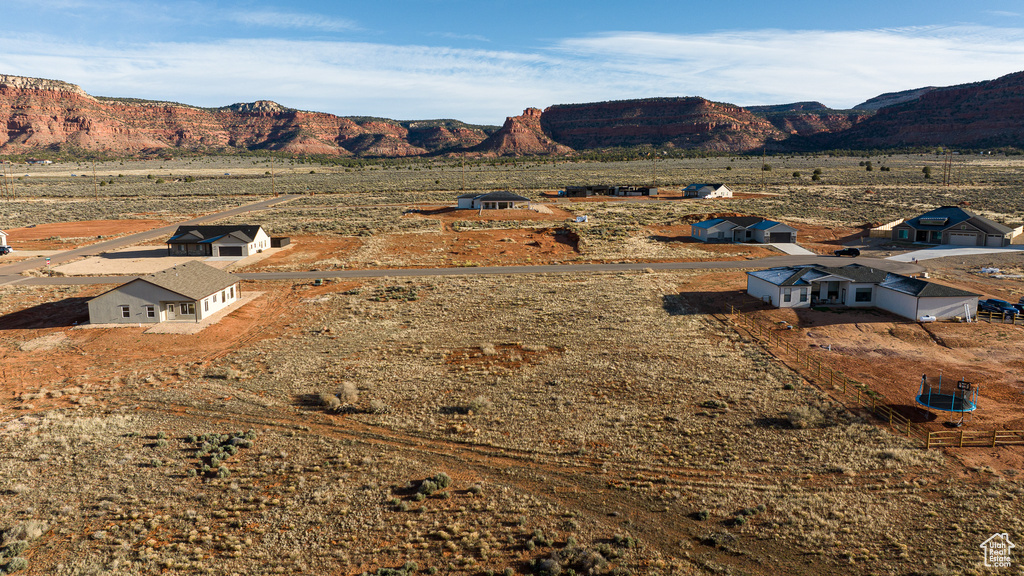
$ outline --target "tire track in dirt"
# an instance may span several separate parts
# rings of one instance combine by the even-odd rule
[[[652,546],[667,557],[680,558],[679,551],[692,545],[699,558],[695,560],[687,554],[681,557],[699,566],[708,561],[742,573],[757,574],[770,562],[777,567],[785,566],[784,573],[813,575],[826,573],[800,553],[775,547],[755,535],[731,532],[723,526],[694,520],[689,515],[692,511],[668,506],[651,495],[632,490],[617,489],[610,484],[599,459],[587,458],[581,465],[560,461],[556,455],[413,436],[397,431],[345,418],[327,416],[331,422],[313,422],[306,413],[302,417],[277,411],[263,419],[231,411],[218,411],[179,404],[161,403],[139,396],[132,403],[136,409],[236,427],[240,424],[298,431],[320,437],[352,441],[398,453],[407,458],[453,471],[456,476],[475,476],[490,484],[508,486],[550,501],[565,509],[578,510],[615,526],[622,526],[637,535],[646,546]],[[681,483],[679,487],[728,488],[739,482],[765,485],[766,492],[783,488],[766,484],[763,475],[719,473],[704,470],[657,467],[658,472],[670,474]],[[703,541],[716,532],[729,534],[737,539],[727,547],[703,545]],[[642,469],[631,462],[618,462],[609,472],[629,474]],[[820,486],[820,492],[835,491],[835,486]]]

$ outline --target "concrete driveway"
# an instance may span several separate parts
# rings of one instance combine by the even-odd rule
[[[788,255],[811,256],[817,256],[817,254],[807,249],[802,247],[795,243],[771,243],[770,246]]]
[[[998,248],[974,247],[970,247],[950,245],[942,245],[910,252],[886,258],[888,260],[903,262],[909,262],[925,260],[950,256],[964,256],[982,254],[1005,253],[1024,253],[1024,246],[1014,246]]]

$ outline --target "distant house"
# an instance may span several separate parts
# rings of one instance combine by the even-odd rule
[[[7,233],[2,230],[0,230],[0,246],[6,246],[7,244],[7,240],[8,236]]]
[[[605,185],[587,185],[585,186],[566,186],[564,196],[569,197],[615,196],[658,196],[658,188],[651,187],[631,186]]]
[[[943,206],[893,226],[891,232],[891,240],[930,244],[943,244],[969,246],[1003,247],[1011,244],[1024,243],[1024,228],[1019,227],[1014,229],[980,216],[956,206]]]
[[[691,224],[691,235],[694,239],[708,243],[754,242],[761,243],[795,243],[797,239],[797,230],[787,225],[759,217],[726,217],[711,219]]]
[[[209,226],[180,226],[168,241],[168,255],[177,256],[246,257],[271,246],[271,238],[259,225],[211,225]]]
[[[168,321],[197,322],[226,307],[240,298],[239,277],[197,261],[192,261],[162,271],[138,278],[91,299],[88,303],[90,324],[117,324],[158,323]]]
[[[462,195],[457,198],[457,207],[460,209],[475,209],[480,210],[503,209],[529,208],[530,204],[530,199],[507,191],[495,191],[490,193],[480,194],[466,194]]]
[[[943,319],[964,315],[967,310],[972,316],[976,313],[979,295],[966,291],[857,264],[842,267],[831,267],[816,265],[774,268],[747,273],[747,293],[776,307],[797,308],[815,306],[838,305],[852,307],[874,307],[914,320],[927,316]]]
[[[712,184],[700,183],[695,183],[689,185],[683,189],[683,198],[729,198],[733,197],[733,193],[725,184],[719,183]]]

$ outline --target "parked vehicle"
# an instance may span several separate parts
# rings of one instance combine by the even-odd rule
[[[0,246],[0,256],[8,254],[12,252],[13,251],[11,247],[9,246]]]
[[[844,256],[859,257],[860,253],[859,249],[851,247],[849,247],[834,251],[834,255],[840,257]]]
[[[1003,299],[988,299],[979,301],[978,309],[984,311],[1006,314],[1018,315],[1021,314],[1021,310]]]

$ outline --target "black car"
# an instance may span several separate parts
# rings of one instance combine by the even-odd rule
[[[10,246],[0,246],[0,256],[8,254],[13,250]]]
[[[860,256],[860,251],[856,248],[849,247],[834,251],[834,255],[839,257],[846,256],[856,257]]]
[[[1003,300],[997,299],[988,299],[979,301],[978,308],[979,310],[1004,314],[1020,315],[1020,310],[1013,305]]]

